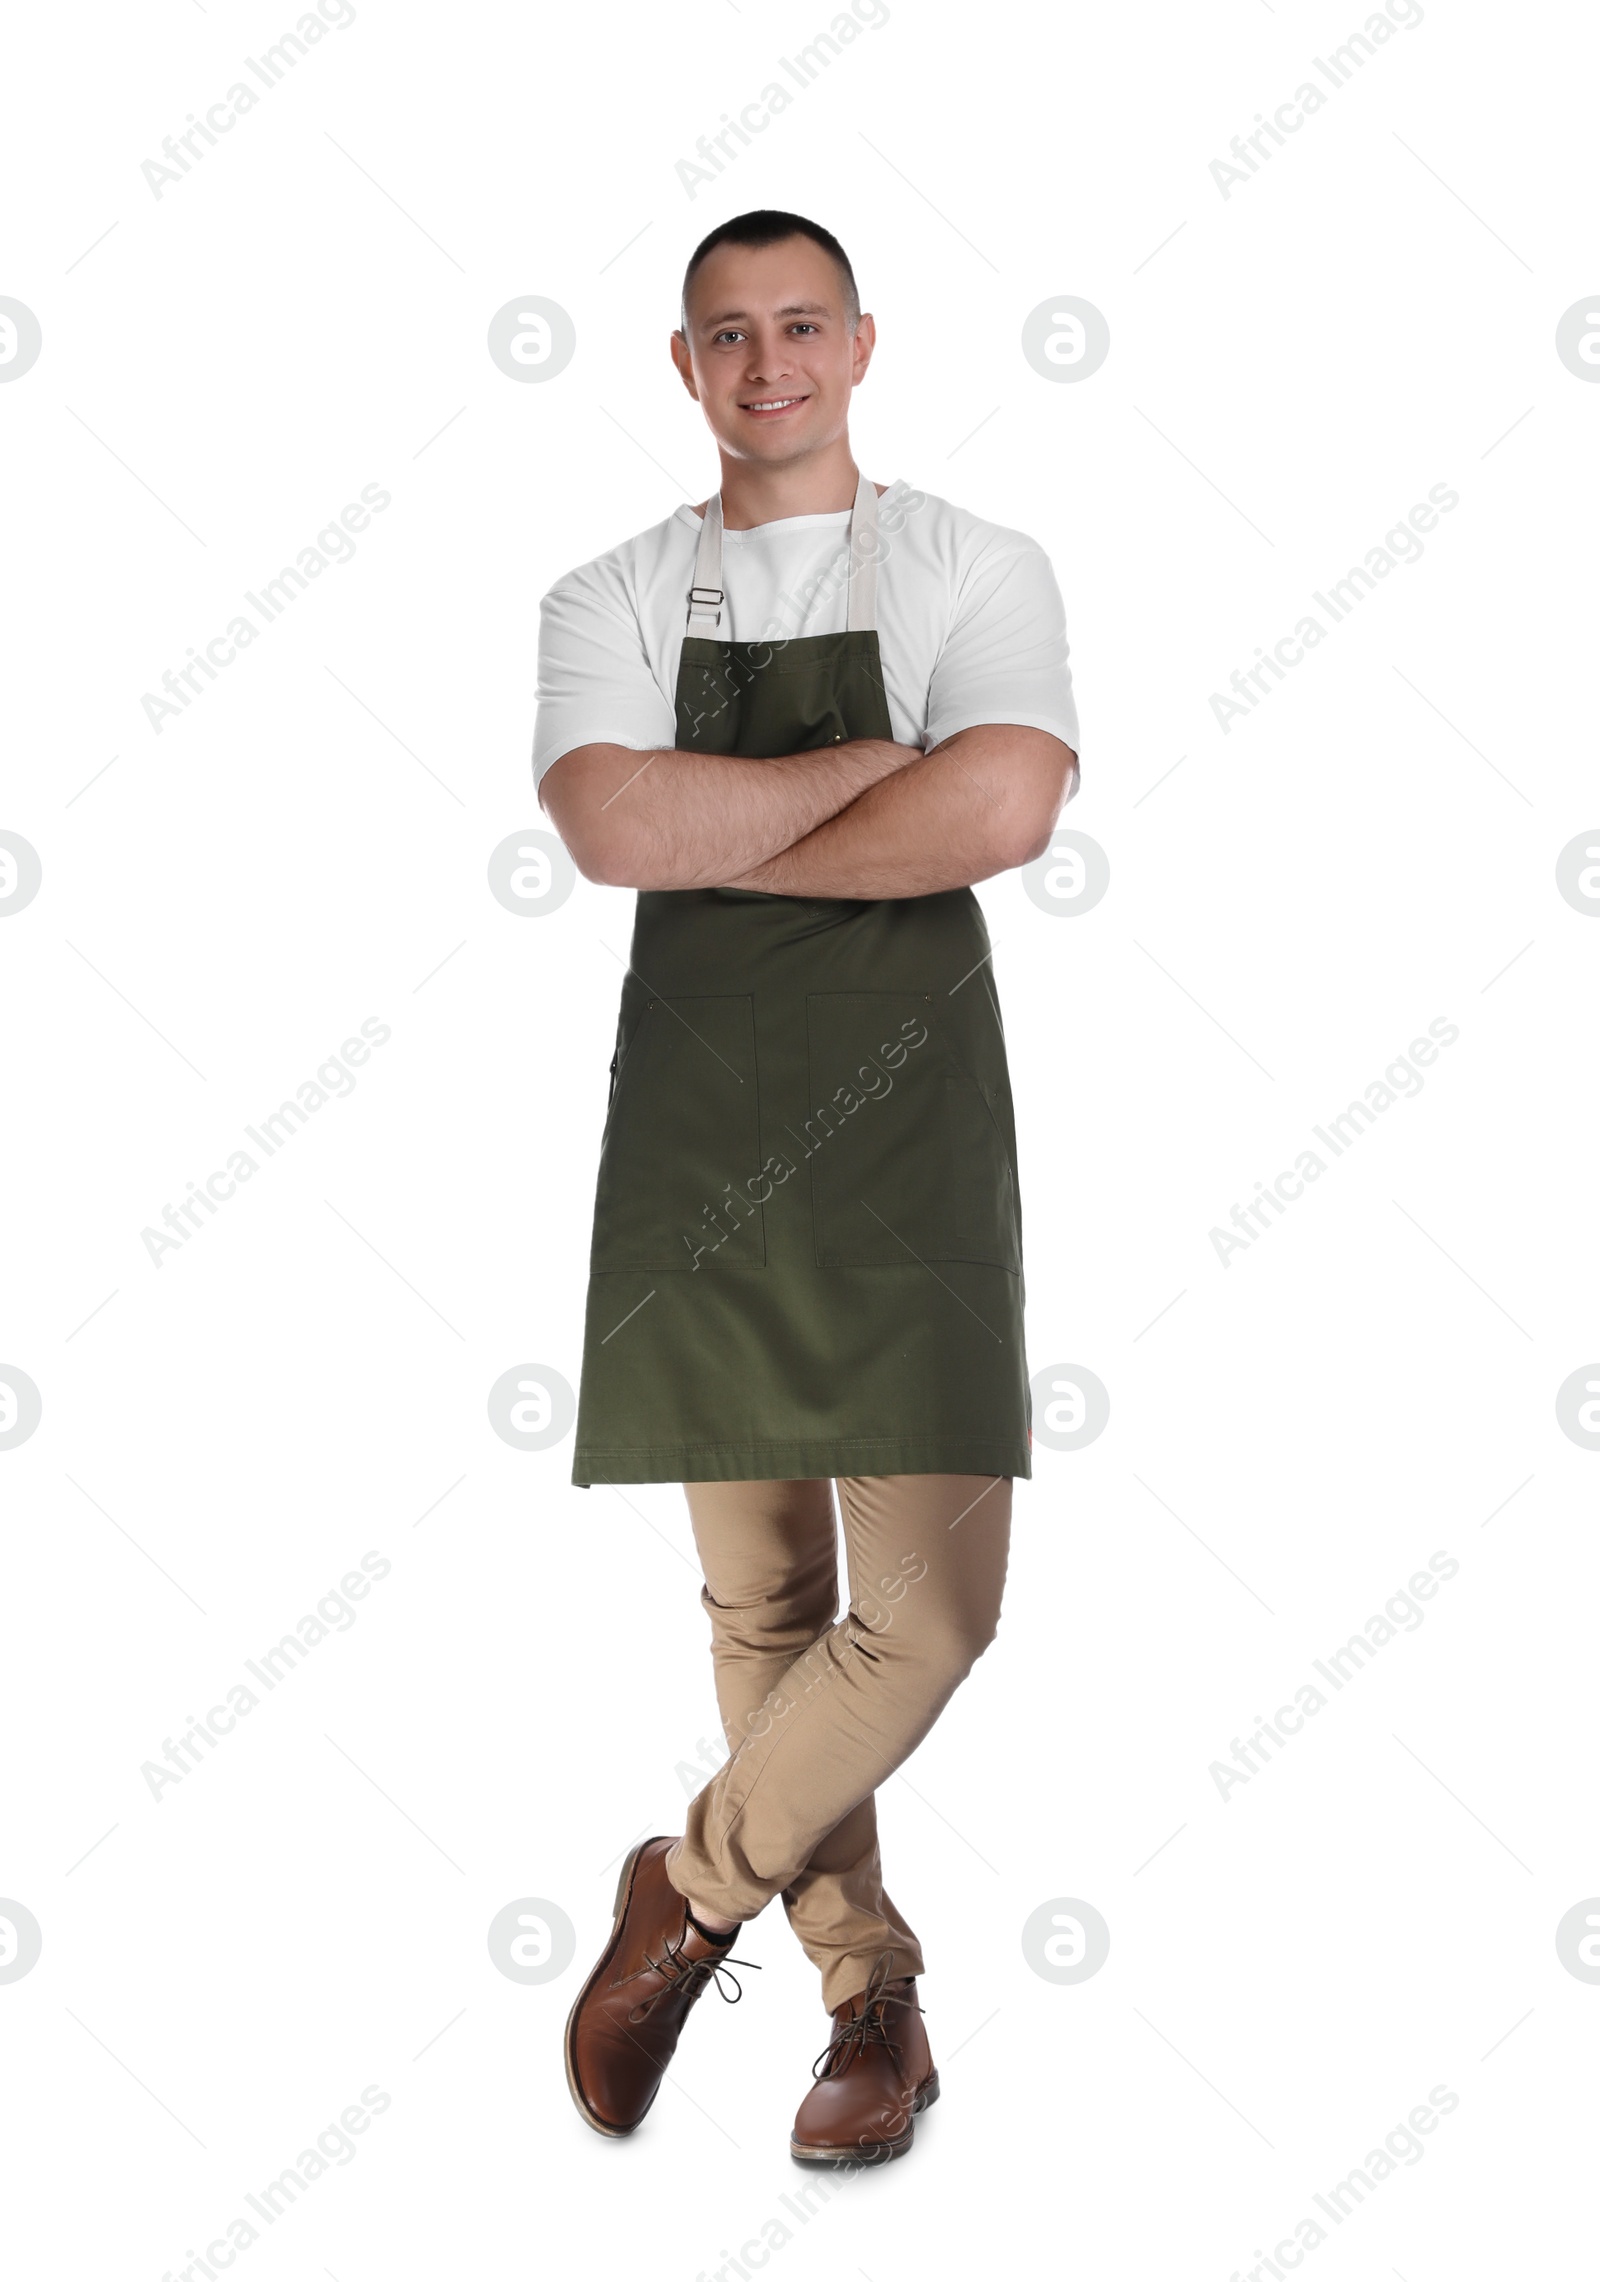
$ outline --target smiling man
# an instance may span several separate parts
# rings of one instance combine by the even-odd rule
[[[705,1982],[723,1976],[738,1927],[780,1896],[834,2018],[789,2143],[802,2162],[880,2161],[903,2152],[939,2087],[917,1996],[921,1946],[883,1886],[873,1793],[917,1746],[997,1629],[1015,1480],[1030,1473],[1019,1188],[1005,1043],[976,883],[1040,856],[1076,780],[1076,731],[1061,596],[1037,544],[903,483],[869,482],[851,456],[847,414],[876,342],[844,250],[828,231],[794,214],[761,210],[713,230],[690,259],[672,359],[718,443],[721,490],[556,582],[542,602],[535,764],[542,802],[586,878],[639,891],[596,1192],[574,1482],[683,1482],[702,1568],[716,1689],[731,1756],[689,1807],[684,1835],[643,1840],[624,1859],[610,1935],[566,2025],[567,2081],[586,2122],[614,2137],[641,2123]],[[849,1601],[839,1618],[834,1485],[848,1558]]]

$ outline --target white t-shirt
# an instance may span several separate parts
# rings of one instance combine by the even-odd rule
[[[929,749],[963,728],[992,722],[1036,727],[1079,749],[1062,599],[1048,558],[1036,542],[896,480],[880,495],[877,624],[894,742]],[[542,599],[534,751],[535,783],[566,752],[596,741],[637,749],[670,749],[676,740],[675,690],[701,518],[686,502],[670,518],[559,578]],[[751,643],[844,631],[849,510],[784,518],[724,534],[723,619],[716,638]]]

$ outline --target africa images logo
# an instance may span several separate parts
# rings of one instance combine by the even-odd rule
[[[930,1034],[926,1024],[912,1018],[901,1023],[899,1037],[879,1045],[877,1061],[862,1062],[853,1081],[836,1088],[832,1096],[805,1120],[801,1156],[808,1159],[868,1101],[880,1099],[894,1089],[891,1071],[900,1069],[911,1051],[925,1043]],[[719,1250],[745,1224],[735,1216],[740,1211],[747,1222],[799,1168],[781,1154],[773,1154],[744,1184],[747,1195],[738,1193],[730,1180],[721,1199],[703,1207],[702,1218],[707,1236],[715,1229],[714,1242],[685,1235],[683,1240],[691,1255],[691,1268],[698,1271],[702,1254]],[[726,1212],[729,1224],[724,1226],[718,1215]]]

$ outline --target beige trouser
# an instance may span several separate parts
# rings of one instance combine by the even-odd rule
[[[1010,1478],[962,1474],[839,1478],[850,1587],[850,1607],[839,1623],[833,1503],[828,1480],[687,1483],[685,1489],[704,1576],[718,1702],[731,1757],[689,1806],[685,1835],[667,1858],[667,1875],[695,1909],[722,1917],[748,1920],[780,1893],[795,1933],[823,1976],[823,2002],[831,2010],[861,1991],[885,1948],[895,1955],[891,1978],[923,1972],[921,1946],[883,1889],[873,1793],[925,1737],[954,1690],[995,1635],[1007,1564],[1012,1496]]]

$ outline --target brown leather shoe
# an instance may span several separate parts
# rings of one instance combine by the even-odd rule
[[[719,1992],[731,2003],[743,1992],[730,1974],[732,1998],[721,1978],[736,1934],[714,1943],[689,1923],[687,1903],[666,1878],[664,1860],[676,1839],[657,1835],[635,1846],[625,1860],[617,1888],[611,1938],[571,2009],[564,2038],[568,2086],[581,2115],[597,2132],[623,2137],[637,2128],[653,2102],[689,2012],[709,1979],[717,1978]]]
[[[914,2117],[939,2097],[939,2084],[917,2002],[915,1978],[887,1979],[891,1952],[878,1959],[866,1989],[835,2010],[831,2041],[812,2069],[817,2080],[798,2110],[790,2150],[796,2161],[821,2163],[884,2162],[904,2153],[913,2145]]]

